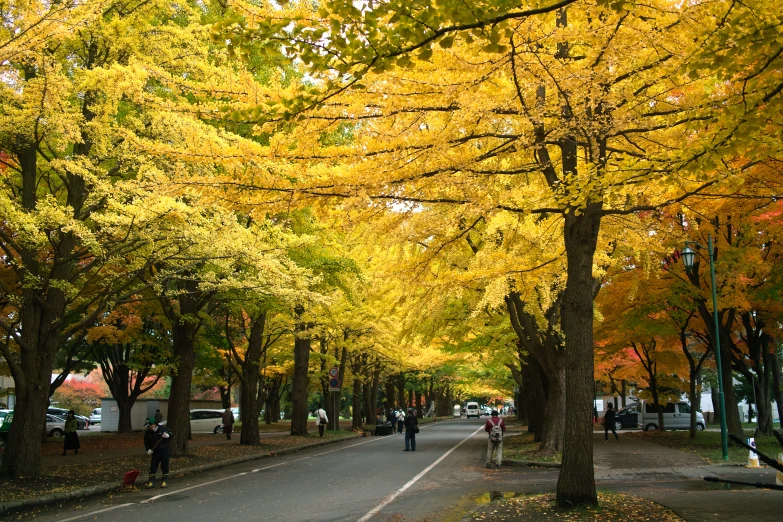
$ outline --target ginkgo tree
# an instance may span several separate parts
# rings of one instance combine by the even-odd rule
[[[736,53],[735,41],[753,37],[739,20],[771,8],[762,2],[739,6],[732,3],[615,2],[553,2],[542,7],[487,1],[480,11],[451,5],[387,2],[357,7],[348,2],[327,3],[309,16],[244,19],[224,24],[234,47],[248,54],[280,44],[315,70],[316,87],[257,118],[263,133],[292,115],[304,122],[290,129],[290,148],[275,150],[291,161],[290,183],[255,188],[337,199],[361,205],[407,206],[409,210],[449,218],[439,223],[449,227],[460,213],[468,223],[497,212],[560,217],[567,269],[561,312],[566,346],[566,406],[568,419],[557,501],[561,507],[596,503],[591,447],[594,262],[604,217],[629,215],[680,201],[743,171],[726,163],[750,151],[756,159],[778,152],[779,146],[767,140],[760,148],[743,139],[764,124],[755,113],[776,114],[781,88],[771,65],[779,59],[778,26],[766,24],[763,50],[732,65],[725,58]],[[315,138],[337,125],[351,125],[355,136],[349,144],[325,146]],[[745,75],[743,88],[726,84]]]

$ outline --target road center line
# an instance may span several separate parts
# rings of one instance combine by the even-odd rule
[[[356,522],[365,522],[369,520],[379,512],[379,511],[392,502],[399,496],[435,467],[455,450],[478,432],[484,429],[484,425],[472,433],[467,437],[450,449],[444,454],[394,493],[389,496],[369,512]]]
[[[253,473],[285,465],[292,464],[299,461],[354,447],[360,445],[381,440],[391,440],[391,438],[379,437],[375,437],[369,440],[345,446],[332,450],[313,455],[306,456],[291,460],[256,469],[249,472],[242,472],[237,474],[179,489],[169,491],[166,493],[154,496],[142,501],[127,503],[83,514],[63,520],[59,522],[70,522],[105,512],[129,506],[141,504],[147,504],[164,497],[175,494],[239,477],[248,473]]]

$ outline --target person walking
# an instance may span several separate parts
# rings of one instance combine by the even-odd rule
[[[415,434],[419,431],[418,424],[418,420],[415,415],[413,408],[409,408],[408,413],[404,420],[405,434],[405,447],[404,451],[416,451],[416,443]]]
[[[397,431],[401,434],[405,432],[403,431],[405,416],[404,408],[400,408],[397,413]]]
[[[603,420],[605,435],[605,442],[608,442],[608,433],[610,429],[611,429],[616,441],[619,441],[619,437],[616,432],[615,426],[616,418],[616,414],[613,403],[610,402],[607,407],[607,410],[604,416]]]
[[[222,416],[223,429],[227,440],[231,440],[232,436],[234,421],[234,417],[230,407],[226,408]]]
[[[149,489],[153,488],[158,467],[160,466],[162,474],[161,488],[166,488],[169,474],[169,466],[170,452],[169,448],[171,433],[164,425],[158,424],[155,418],[148,418],[148,427],[144,435],[144,445],[147,453],[151,458],[149,478],[145,488]]]
[[[499,468],[502,462],[503,437],[506,427],[503,419],[499,418],[497,410],[491,410],[491,418],[487,420],[484,429],[489,435],[486,458],[486,468],[490,468],[493,459],[497,468]]]
[[[164,419],[164,417],[160,409],[156,409],[154,416],[156,423],[157,424],[161,424]]]
[[[325,428],[328,423],[328,419],[327,415],[325,411],[322,407],[322,403],[319,403],[315,415],[320,437],[323,437]]]
[[[78,454],[78,451],[80,447],[80,441],[77,433],[78,425],[74,410],[70,410],[66,415],[66,419],[64,429],[64,446],[62,455],[65,456],[68,450],[74,450],[74,455]]]

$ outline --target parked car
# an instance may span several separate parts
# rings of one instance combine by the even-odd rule
[[[61,417],[46,413],[46,435],[52,437],[61,437],[64,435],[65,419]],[[7,438],[9,429],[13,419],[13,411],[5,410],[0,410],[0,438],[5,441]]]
[[[0,410],[0,440],[4,441],[7,440],[8,434],[13,417],[13,410]]]
[[[223,424],[222,422],[223,410],[199,409],[190,410],[190,417],[191,433],[206,433],[223,434]]]
[[[477,402],[468,402],[465,409],[466,413],[466,418],[477,417],[475,418],[480,418],[480,411],[479,406]]]
[[[49,437],[61,437],[64,435],[65,423],[65,418],[60,417],[55,415],[47,414],[46,417],[46,432]]]
[[[52,407],[50,406],[47,410],[47,414],[53,415],[65,419],[67,415],[70,410],[61,408]],[[79,415],[75,415],[77,422],[77,429],[82,430],[89,429],[90,419],[86,417]]]
[[[481,410],[481,415],[484,416],[490,416],[491,414],[492,409],[488,406],[483,406]]]
[[[100,424],[101,422],[101,408],[96,408],[92,410],[89,420],[91,424]]]
[[[453,406],[453,416],[454,418],[458,418],[461,417],[461,406],[458,404]]]
[[[658,416],[655,406],[652,402],[644,401],[640,403],[633,403],[619,410],[616,415],[615,429],[630,428],[641,428],[647,431],[658,429]],[[690,418],[691,406],[686,402],[680,401],[675,403],[667,403],[663,405],[664,426],[666,430],[690,429]],[[696,411],[696,429],[700,431],[704,430],[706,423],[702,413]]]

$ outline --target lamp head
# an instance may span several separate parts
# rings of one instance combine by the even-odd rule
[[[696,254],[690,247],[686,245],[686,246],[681,253],[686,270],[690,271],[693,268]]]

